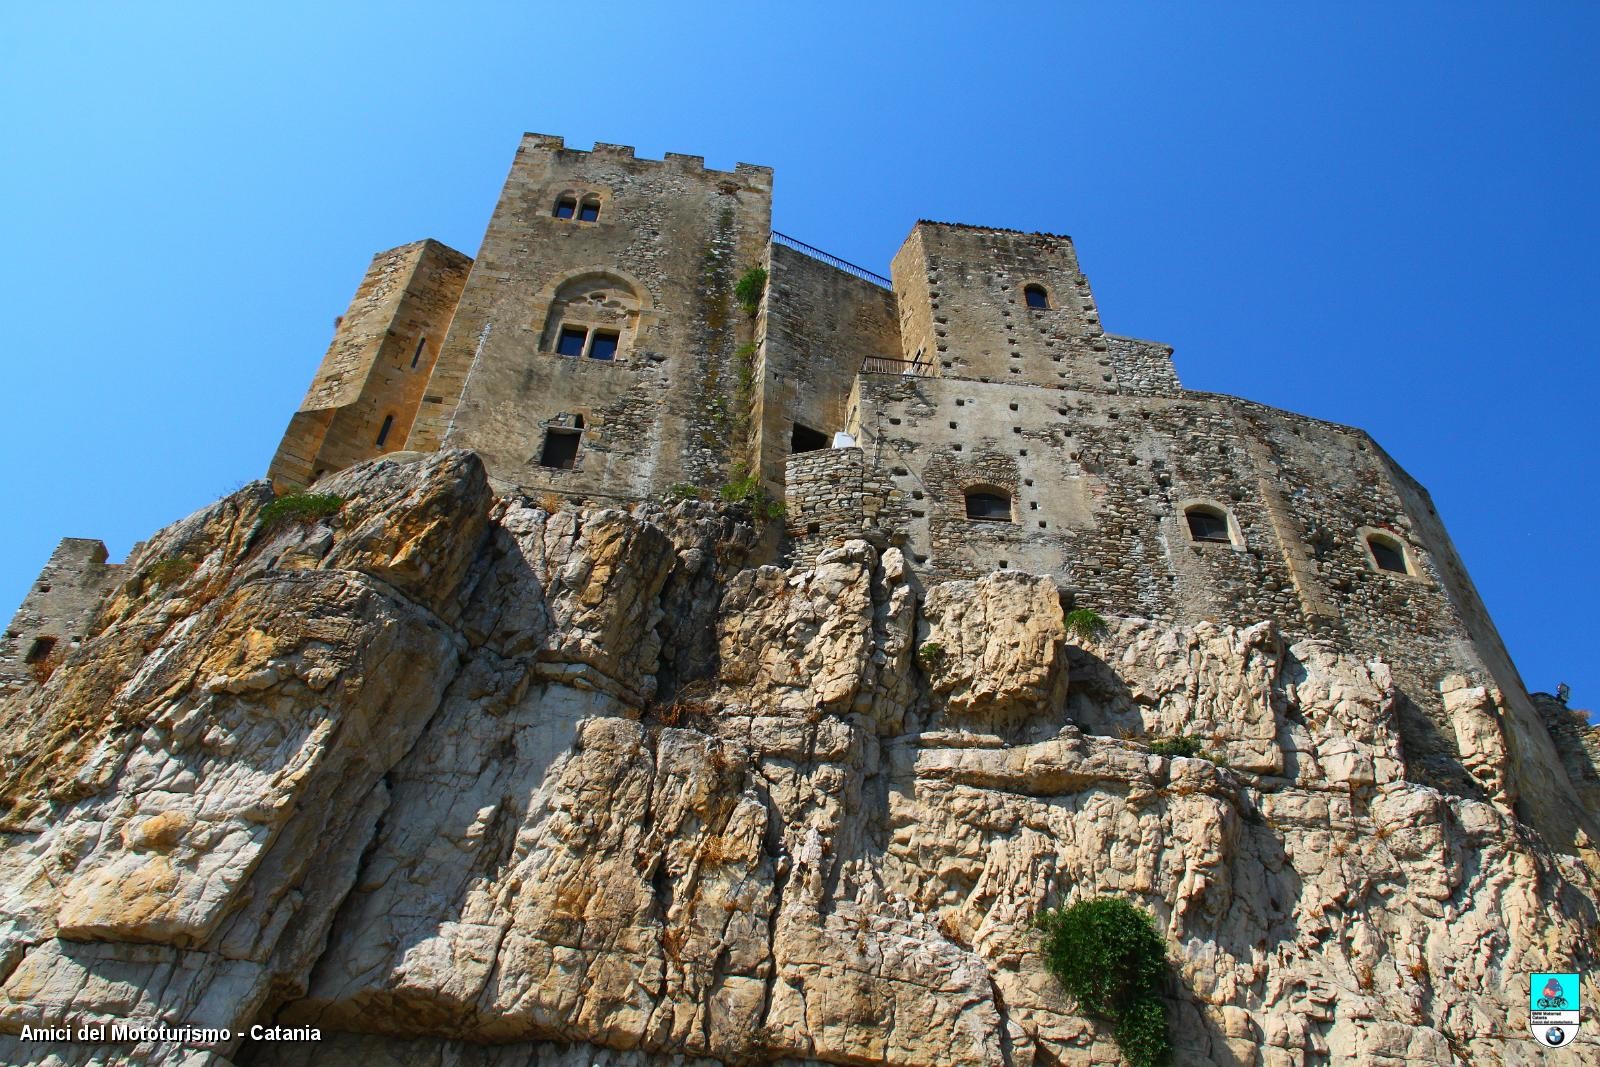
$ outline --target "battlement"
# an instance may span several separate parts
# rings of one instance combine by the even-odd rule
[[[732,171],[706,168],[704,155],[665,152],[662,160],[653,160],[636,156],[635,146],[595,142],[589,151],[567,147],[563,136],[534,133],[524,133],[519,152],[525,150],[539,150],[646,164],[655,164],[684,173],[700,174],[712,177],[738,178],[744,183],[764,187],[770,191],[773,174],[772,167],[738,161]]]
[[[938,227],[952,229],[977,231],[990,233],[1040,237],[1071,241],[1071,235],[1059,234],[1041,231],[1026,231],[1010,228],[998,227],[940,220],[918,219],[914,226]]]

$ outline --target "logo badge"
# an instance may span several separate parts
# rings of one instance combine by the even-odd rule
[[[1561,1047],[1571,1043],[1576,1037],[1580,1013],[1580,991],[1579,974],[1574,973],[1537,973],[1530,975],[1529,990],[1530,1003],[1529,1020],[1535,1039],[1546,1047]]]

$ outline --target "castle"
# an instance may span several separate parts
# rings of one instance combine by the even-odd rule
[[[779,550],[798,563],[849,537],[898,546],[917,573],[957,579],[1003,568],[1053,575],[1065,595],[1100,612],[1177,622],[1276,620],[1286,634],[1325,638],[1387,661],[1416,723],[1407,744],[1448,754],[1451,701],[1485,684],[1502,689],[1516,714],[1538,716],[1426,492],[1363,432],[1239,399],[1182,388],[1166,345],[1107,333],[1069,237],[940,222],[917,221],[883,278],[771,230],[772,170],[743,163],[721,172],[686,154],[645,161],[624,145],[571,150],[560,137],[525,134],[475,260],[429,239],[376,255],[268,469],[279,491],[314,485],[318,476],[394,451],[476,450],[500,492],[604,506],[716,490],[744,472],[784,507]],[[96,541],[64,541],[0,645],[0,677],[13,688],[72,640],[118,573]]]

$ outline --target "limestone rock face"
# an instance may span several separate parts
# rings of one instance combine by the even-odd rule
[[[1065,697],[1068,677],[1062,657],[1066,632],[1055,582],[1046,577],[1002,570],[979,580],[946,582],[929,590],[923,609],[926,635],[918,654],[928,672],[930,691],[936,707],[943,709],[952,721],[984,721],[1006,723],[1037,715],[1038,709],[1057,706]]]
[[[1425,784],[1401,740],[1402,703],[1388,669],[1323,641],[1287,642],[1271,619],[1246,628],[1118,618],[1093,642],[1069,637],[1053,582],[1013,571],[921,589],[900,553],[854,540],[821,552],[811,568],[745,567],[757,539],[737,517],[704,504],[556,512],[494,495],[472,453],[387,456],[318,484],[345,500],[336,516],[265,527],[266,487],[255,484],[153,537],[79,649],[28,702],[0,708],[8,773],[0,791],[0,1062],[541,1067],[751,1064],[1035,1065],[1118,1062],[1107,1026],[1081,1015],[1043,967],[1033,919],[1049,906],[1107,892],[1138,902],[1166,934],[1173,975],[1164,996],[1179,1063],[1274,1067],[1331,1063],[1529,1064],[1544,1061],[1526,1026],[1525,974],[1594,967],[1597,912],[1590,845],[1568,857],[1518,819],[1517,728],[1488,679],[1452,677],[1443,690],[1470,789],[1453,794]],[[23,1041],[22,1027],[104,1023],[199,1028],[123,1042]],[[1562,774],[1584,798],[1600,795],[1588,750],[1564,744]],[[252,1040],[251,1025],[317,1028],[320,1041]],[[1206,758],[1164,758],[1151,741],[1192,737]],[[1592,1033],[1564,1056],[1600,1064]]]

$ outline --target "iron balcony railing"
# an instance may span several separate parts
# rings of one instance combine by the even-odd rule
[[[925,360],[908,360],[877,356],[868,356],[864,358],[860,373],[923,377],[932,376],[932,363]]]
[[[892,281],[888,278],[842,259],[783,233],[773,230],[772,235],[774,242],[788,246],[881,287],[892,290]]]

